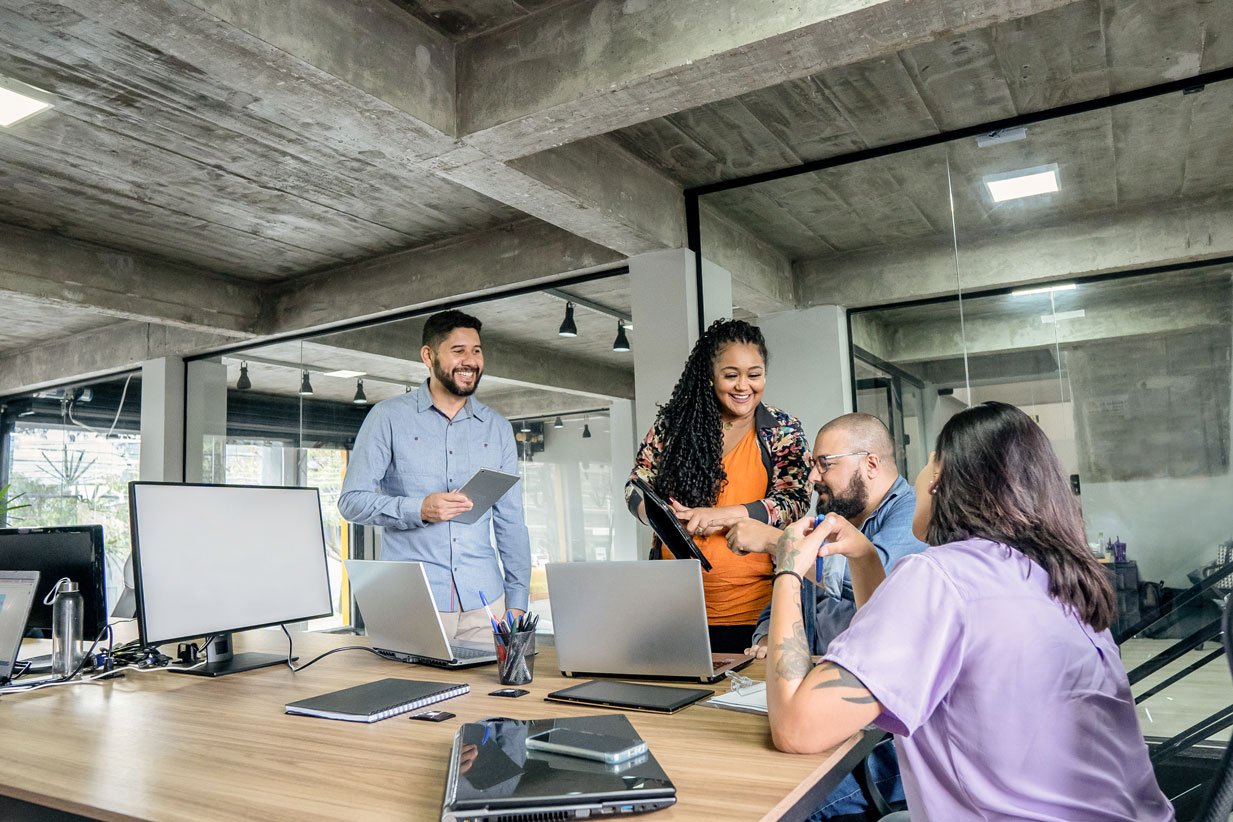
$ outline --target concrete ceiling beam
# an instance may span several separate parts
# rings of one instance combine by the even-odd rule
[[[721,212],[703,202],[699,210],[701,245],[704,257],[722,267],[732,275],[732,299],[734,305],[760,316],[790,310],[795,307],[794,282],[791,262],[775,248],[735,223]]]
[[[552,282],[567,274],[585,273],[621,264],[623,255],[545,223],[528,219],[496,229],[320,272],[267,291],[264,328],[270,335],[323,329],[355,321],[379,319],[394,313],[490,295],[510,286]]]
[[[963,291],[1022,286],[1063,278],[1215,258],[1233,255],[1233,207],[1227,203],[1195,201],[1170,208],[1151,209],[1116,215],[1104,215],[1053,226],[1009,232],[959,233],[959,263]],[[801,307],[826,304],[862,307],[952,295],[957,291],[955,250],[948,235],[934,239],[797,262],[794,269]]]
[[[1084,303],[1084,316],[1047,323],[1035,314],[1019,317],[1002,316],[966,318],[961,336],[958,319],[904,323],[888,329],[883,339],[890,342],[877,354],[898,366],[962,357],[965,349],[969,356],[996,354],[1032,348],[1051,348],[1091,341],[1104,341],[1133,336],[1166,334],[1206,327],[1227,327],[1233,319],[1230,300],[1232,294],[1227,279],[1222,285],[1182,290],[1159,289],[1148,299],[1104,299],[1098,297]],[[1050,314],[1046,304],[1041,316]]]
[[[837,67],[896,53],[914,45],[1065,6],[1077,0],[897,0],[810,0],[788,4],[766,0],[712,0],[690,3],[630,2],[626,0],[594,0],[558,6],[551,15],[533,16],[461,43],[457,52],[459,133],[469,144],[497,159],[510,159]]]
[[[606,137],[577,142],[507,162],[491,158],[474,148],[464,147],[425,165],[435,173],[539,219],[628,256],[685,245],[684,211],[681,187]]]
[[[172,263],[13,226],[0,225],[0,293],[17,295],[50,305],[82,308],[108,316],[243,337],[256,331],[260,291],[257,286]]]
[[[69,336],[49,343],[0,356],[0,396],[38,390],[71,380],[88,380],[139,367],[146,360],[167,356],[190,356],[236,342],[233,336],[141,322],[125,322]]]
[[[520,390],[498,393],[485,402],[507,419],[514,419],[532,417],[553,417],[560,415],[608,408],[611,403],[606,400],[590,399],[573,394],[551,391],[535,391]],[[551,432],[552,436],[562,432]]]

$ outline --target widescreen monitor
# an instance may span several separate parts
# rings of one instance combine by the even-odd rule
[[[104,539],[102,525],[77,525],[60,527],[0,529],[0,571],[39,571],[39,583],[27,625],[28,629],[38,629],[50,638],[52,626],[52,607],[44,604],[45,597],[61,578],[66,577],[78,583],[84,606],[83,633],[88,643],[100,635],[107,624]]]
[[[231,632],[329,616],[332,609],[320,499],[316,488],[133,482],[129,484],[131,529],[139,634],[143,645],[155,645],[202,637],[212,637],[206,665],[191,671],[211,676],[282,662],[286,657],[268,654],[230,654]]]

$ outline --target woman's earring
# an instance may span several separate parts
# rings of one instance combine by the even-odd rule
[[[939,482],[939,479],[936,475],[931,481],[928,488],[930,495],[935,495],[936,493]]]

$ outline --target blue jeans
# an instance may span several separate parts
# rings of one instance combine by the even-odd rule
[[[832,817],[865,813],[869,807],[855,777],[850,772],[809,818],[808,822],[821,822]],[[879,745],[869,757],[870,771],[873,782],[888,802],[902,802],[905,798],[893,743]]]

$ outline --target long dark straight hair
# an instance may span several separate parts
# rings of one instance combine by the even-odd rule
[[[726,479],[722,461],[723,437],[721,414],[713,382],[713,365],[722,347],[731,343],[747,343],[757,347],[765,366],[768,358],[766,343],[759,329],[745,321],[720,319],[715,321],[700,337],[689,354],[682,373],[669,400],[660,408],[654,425],[664,444],[653,485],[663,498],[671,497],[690,507],[713,506]]]
[[[949,420],[937,438],[936,453],[941,466],[928,529],[928,543],[935,545],[972,538],[982,538],[1012,546],[1039,564],[1049,574],[1049,595],[1071,609],[1097,632],[1110,627],[1115,616],[1115,597],[1109,580],[1087,546],[1080,510],[1045,432],[1022,411],[1005,403],[987,402],[961,412]]]

